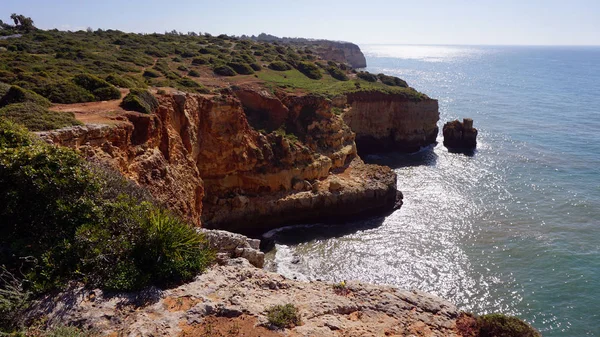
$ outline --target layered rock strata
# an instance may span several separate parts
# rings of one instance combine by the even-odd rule
[[[127,177],[147,188],[157,200],[180,212],[197,225],[246,233],[255,233],[293,222],[320,220],[329,217],[355,214],[378,210],[389,210],[398,204],[395,173],[388,168],[365,164],[358,158],[353,133],[340,117],[332,112],[332,101],[317,96],[270,92],[246,88],[223,91],[221,95],[201,95],[177,93],[158,96],[160,105],[156,114],[125,113],[117,114],[106,124],[80,126],[39,133],[47,142],[78,149],[90,159],[109,163]]]
[[[477,140],[476,140],[478,132],[473,126],[473,120],[469,118],[464,118],[462,124],[460,121],[456,120],[444,124],[443,129],[443,134],[444,138],[443,145],[450,149],[456,149],[471,150],[476,148]]]
[[[435,143],[438,132],[437,123],[439,119],[438,101],[425,97],[416,99],[399,94],[391,94],[379,92],[359,92],[346,95],[349,107],[343,116],[344,120],[356,134],[356,143],[360,154],[384,152],[415,152],[422,148]]]
[[[236,326],[247,336],[437,336],[441,337],[468,336],[462,333],[474,324],[474,320],[463,314],[452,304],[442,299],[422,292],[401,290],[387,286],[379,286],[351,281],[341,288],[322,282],[300,282],[287,279],[280,275],[252,267],[244,259],[233,259],[228,266],[215,266],[192,282],[173,289],[163,291],[155,288],[136,293],[106,293],[100,290],[90,290],[75,286],[59,294],[48,295],[40,299],[22,319],[26,322],[42,317],[48,326],[75,325],[102,331],[103,335],[116,336],[197,336],[217,335],[215,331],[228,331]],[[266,311],[269,307],[291,303],[298,308],[302,324],[291,328],[271,330]]]

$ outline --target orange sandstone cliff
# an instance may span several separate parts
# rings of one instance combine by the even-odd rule
[[[127,177],[147,188],[156,199],[183,214],[195,224],[210,228],[219,228],[245,233],[260,232],[289,223],[320,220],[369,212],[390,210],[400,204],[395,172],[386,167],[364,164],[357,155],[354,133],[339,115],[332,113],[332,102],[322,97],[235,87],[223,90],[220,95],[205,95],[177,93],[158,95],[160,107],[154,115],[125,112],[105,114],[105,120],[98,123],[39,133],[48,142],[78,149],[90,159],[110,164]]]

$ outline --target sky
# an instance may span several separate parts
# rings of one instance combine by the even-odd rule
[[[31,17],[38,28],[47,29],[76,30],[90,28],[115,29],[131,32],[155,32],[176,31],[236,35],[257,35],[262,32],[279,36],[320,38],[353,42],[360,44],[438,44],[461,45],[600,45],[600,0],[394,0],[345,0],[276,0],[252,1],[214,0],[210,1],[198,0],[181,1],[149,0],[0,0],[0,19],[7,23],[12,12]]]

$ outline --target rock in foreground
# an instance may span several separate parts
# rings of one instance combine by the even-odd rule
[[[462,149],[471,150],[476,148],[477,143],[476,138],[478,133],[477,129],[473,128],[473,120],[469,118],[464,118],[462,124],[458,119],[447,123],[443,126],[444,146],[450,149]]]
[[[215,266],[192,282],[174,289],[163,291],[152,289],[139,293],[108,294],[98,290],[91,291],[75,287],[58,295],[45,297],[29,314],[29,318],[45,316],[49,326],[75,324],[100,330],[107,336],[185,336],[204,335],[208,330],[212,333],[220,330],[243,329],[244,335],[261,336],[462,336],[457,327],[457,322],[465,318],[454,305],[437,297],[416,291],[408,291],[386,286],[378,286],[357,282],[348,282],[342,291],[327,283],[315,282],[306,283],[287,279],[280,275],[252,267],[243,259],[235,259],[229,263],[239,262],[238,266]],[[270,330],[265,310],[275,305],[281,305],[292,303],[298,308],[302,325],[283,330]]]

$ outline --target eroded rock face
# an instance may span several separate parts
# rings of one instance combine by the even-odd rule
[[[401,290],[393,287],[372,285],[353,281],[347,283],[343,293],[325,282],[300,282],[287,279],[280,275],[240,264],[240,266],[215,266],[192,282],[173,289],[163,291],[153,288],[137,293],[108,294],[98,290],[88,290],[74,286],[60,294],[48,295],[39,300],[22,320],[26,321],[44,316],[47,326],[68,325],[74,324],[102,331],[104,335],[135,336],[180,336],[194,328],[203,331],[206,324],[213,324],[217,317],[230,320],[249,319],[254,323],[246,326],[246,333],[263,331],[266,336],[268,323],[265,310],[273,305],[294,304],[298,309],[303,323],[299,326],[274,332],[289,336],[462,336],[456,322],[466,318],[454,305],[442,299],[422,292]]]
[[[367,66],[365,57],[358,45],[347,42],[323,41],[314,41],[319,46],[315,48],[315,53],[325,60],[330,60],[342,63],[348,63],[354,68],[364,68]]]
[[[437,100],[426,98],[419,100],[412,100],[400,95],[389,94],[378,92],[360,92],[349,94],[347,100],[350,107],[344,114],[343,119],[356,134],[356,143],[360,154],[383,152],[416,152],[421,148],[435,143],[438,132],[439,113]]]
[[[443,125],[444,146],[450,149],[462,150],[471,150],[476,148],[477,143],[476,138],[478,133],[477,129],[473,128],[473,120],[469,118],[464,118],[462,124],[458,119],[447,123]]]
[[[90,125],[39,133],[48,142],[78,149],[91,159],[109,163],[129,178],[148,189],[154,197],[184,215],[195,224],[247,233],[254,233],[292,222],[315,220],[337,215],[353,215],[364,211],[391,210],[396,204],[396,174],[389,169],[365,164],[357,157],[355,135],[339,116],[332,113],[332,101],[314,95],[294,95],[281,92],[273,93],[245,88],[235,88],[218,95],[202,95],[177,93],[158,96],[160,106],[155,114],[125,113],[114,118],[114,124]]]

